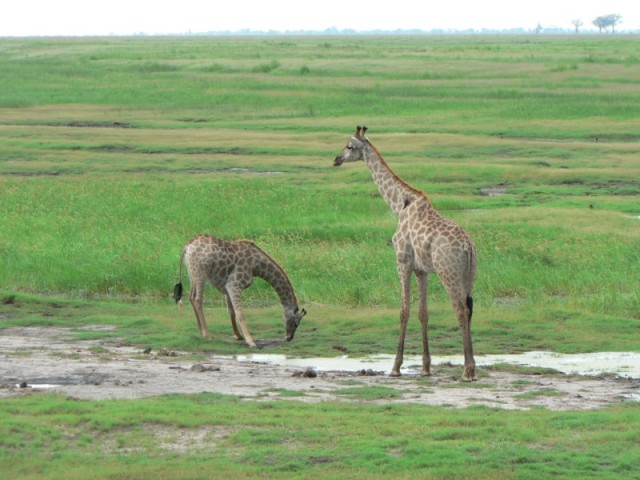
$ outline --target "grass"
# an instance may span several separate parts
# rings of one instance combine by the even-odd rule
[[[456,477],[510,479],[553,475],[560,478],[618,478],[632,476],[640,464],[637,448],[639,420],[635,406],[625,405],[604,411],[556,413],[540,409],[527,412],[509,412],[476,407],[461,410],[413,405],[378,406],[327,402],[313,405],[288,400],[279,402],[249,402],[218,395],[202,394],[186,396],[168,396],[145,400],[98,402],[72,402],[56,396],[40,395],[2,400],[0,407],[2,414],[0,464],[11,478],[59,478],[79,478],[86,474],[86,464],[92,465],[91,478],[134,478],[151,473],[161,478],[201,478],[217,478],[231,474],[240,478],[387,478],[412,478],[418,471],[436,479]]]
[[[0,305],[0,328],[35,325],[72,327],[83,338],[117,339],[145,348],[233,354],[245,349],[232,339],[221,295],[209,288],[205,296],[212,341],[199,339],[191,310],[177,310],[169,297],[177,274],[180,249],[196,233],[207,232],[226,238],[252,238],[284,266],[307,313],[293,343],[269,345],[269,352],[301,356],[335,356],[337,344],[351,356],[394,352],[397,335],[398,282],[390,240],[396,224],[363,165],[330,166],[357,124],[368,124],[370,138],[397,173],[429,195],[435,206],[473,235],[479,254],[473,333],[475,351],[480,354],[549,350],[565,353],[636,350],[640,324],[640,230],[637,91],[638,36],[337,37],[46,38],[0,40],[0,299],[15,298]],[[221,396],[176,396],[134,401],[80,402],[44,395],[0,400],[3,414],[0,461],[9,476],[17,478],[86,478],[89,464],[95,478],[132,478],[152,474],[160,478],[209,478],[211,474],[269,478],[410,478],[427,469],[433,478],[625,477],[637,470],[637,410],[632,404],[595,412],[505,411],[341,404],[306,405],[298,402],[249,402]],[[258,280],[244,295],[249,326],[257,340],[282,337],[281,311],[275,293]],[[433,355],[461,353],[460,333],[440,282],[430,281],[430,336]],[[157,425],[172,438],[204,434],[202,449],[167,452]],[[350,386],[342,393],[350,400],[383,398],[396,392]],[[420,354],[418,322],[410,321],[406,354]],[[111,331],[76,330],[94,324],[112,325]],[[482,193],[498,187],[501,196]]]

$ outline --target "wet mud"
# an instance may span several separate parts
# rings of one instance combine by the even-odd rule
[[[447,406],[459,408],[480,405],[504,409],[525,409],[543,407],[554,410],[578,410],[599,408],[622,402],[640,400],[640,377],[628,366],[616,373],[592,372],[588,375],[567,374],[544,367],[526,367],[524,362],[508,364],[504,358],[478,358],[478,381],[468,383],[460,380],[462,370],[455,357],[434,359],[433,376],[419,376],[419,363],[410,357],[405,361],[402,378],[387,376],[392,361],[386,356],[363,359],[340,357],[329,359],[292,359],[278,355],[272,356],[248,353],[234,357],[211,355],[195,358],[187,352],[145,350],[97,340],[75,340],[70,329],[45,327],[6,328],[0,332],[0,396],[28,395],[51,392],[77,399],[137,399],[168,394],[209,392],[232,395],[254,400],[275,399],[310,402],[330,401],[365,402],[381,404],[406,403]],[[358,389],[371,391],[369,387],[378,387],[379,395],[357,395]],[[542,352],[534,352],[540,359],[555,355]],[[629,365],[636,354],[628,354],[624,361]],[[103,329],[109,326],[93,326],[89,329]]]

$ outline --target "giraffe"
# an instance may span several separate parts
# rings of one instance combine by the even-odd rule
[[[300,322],[306,311],[299,309],[294,289],[285,272],[271,257],[254,243],[247,240],[229,241],[217,238],[207,234],[200,234],[187,243],[183,249],[180,258],[178,283],[175,285],[173,297],[177,304],[182,298],[182,265],[186,264],[191,282],[190,301],[194,309],[200,333],[205,338],[210,337],[204,315],[203,306],[204,287],[207,280],[225,296],[227,307],[236,340],[244,339],[248,346],[257,347],[247,327],[240,300],[241,292],[250,286],[256,276],[264,279],[272,286],[278,295],[284,309],[285,340],[291,341]]]
[[[419,291],[419,310],[418,315],[422,328],[423,351],[422,360],[422,375],[431,375],[431,360],[428,343],[428,318],[427,297],[428,277],[429,273],[436,273],[447,291],[462,331],[464,355],[464,366],[463,381],[476,380],[475,365],[470,328],[473,308],[472,289],[476,274],[476,251],[474,243],[461,227],[444,217],[437,211],[424,193],[406,183],[393,172],[377,150],[365,135],[367,128],[358,126],[355,133],[334,161],[334,166],[339,166],[343,163],[364,160],[383,198],[398,219],[398,225],[392,241],[396,254],[397,268],[401,283],[400,333],[396,356],[391,372],[391,376],[399,376],[402,363],[407,323],[409,318],[412,274],[416,275]]]

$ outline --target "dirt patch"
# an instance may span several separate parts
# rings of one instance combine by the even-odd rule
[[[382,404],[395,403],[413,403],[459,407],[479,405],[508,409],[525,409],[540,406],[555,410],[574,410],[591,409],[640,398],[640,380],[610,376],[589,377],[504,369],[480,368],[478,382],[466,383],[460,381],[461,366],[437,365],[432,377],[424,378],[416,374],[393,378],[380,371],[312,371],[239,358],[211,355],[195,360],[186,352],[142,350],[138,348],[96,341],[74,340],[70,329],[44,327],[6,328],[0,336],[0,396],[22,395],[48,391],[80,399],[133,399],[176,393],[214,392],[254,399],[283,399],[311,402],[328,400],[359,401]],[[111,327],[94,326],[90,329],[102,329]]]
[[[132,126],[126,122],[120,122],[116,121],[110,122],[95,122],[75,121],[70,122],[62,123],[52,123],[48,125],[53,126],[68,127],[91,128],[129,128]]]

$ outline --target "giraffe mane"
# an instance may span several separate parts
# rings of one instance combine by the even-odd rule
[[[365,141],[370,148],[376,153],[380,160],[382,164],[384,164],[393,177],[397,181],[406,187],[410,191],[415,194],[422,197],[428,201],[428,198],[426,194],[420,190],[412,186],[399,177],[390,167],[384,159],[376,147],[372,144],[368,138],[362,137],[363,141]],[[405,207],[409,205],[405,205]]]
[[[293,294],[294,299],[297,306],[297,298],[292,284],[288,276],[282,267],[266,252],[261,248],[254,242],[249,240],[244,240],[251,246],[258,251],[268,259],[282,275],[285,281]]]

